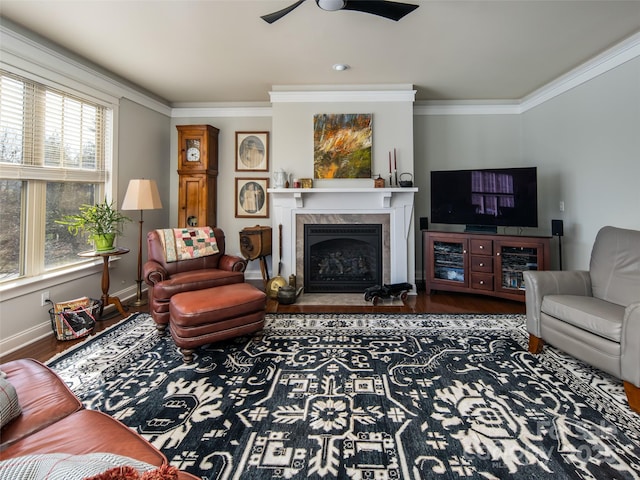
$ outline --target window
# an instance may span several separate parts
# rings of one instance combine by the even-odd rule
[[[39,275],[83,261],[76,253],[90,248],[84,237],[71,235],[64,226],[54,222],[66,214],[76,213],[79,205],[95,203],[104,199],[108,170],[111,164],[111,144],[112,110],[104,106],[75,95],[0,70],[0,282]]]

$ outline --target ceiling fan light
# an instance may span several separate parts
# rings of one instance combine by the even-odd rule
[[[317,5],[322,9],[328,11],[336,11],[341,9],[345,7],[346,2],[343,0],[316,0]]]

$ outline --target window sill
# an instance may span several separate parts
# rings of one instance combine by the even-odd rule
[[[41,290],[46,288],[50,288],[60,284],[96,274],[102,272],[103,266],[103,260],[99,258],[97,259],[75,265],[71,267],[33,277],[25,278],[7,282],[0,286],[0,302],[27,295]]]

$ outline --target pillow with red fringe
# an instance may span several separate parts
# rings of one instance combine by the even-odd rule
[[[119,467],[115,467],[97,475],[85,478],[84,480],[178,480],[178,468],[167,465],[163,465],[157,469],[146,471],[141,474],[134,468],[129,466]]]
[[[178,480],[178,469],[169,465],[157,466],[119,455],[104,452],[80,455],[59,453],[26,455],[21,457],[16,457],[0,461],[0,479],[23,480],[66,480],[73,479],[96,480]]]

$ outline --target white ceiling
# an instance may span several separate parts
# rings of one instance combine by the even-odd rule
[[[398,22],[355,11],[322,11],[313,0],[309,0],[271,26],[259,17],[290,5],[293,0],[1,0],[0,9],[2,17],[23,26],[174,104],[224,102],[268,102],[272,85],[413,84],[417,91],[417,100],[505,100],[521,98],[640,30],[640,0],[493,0],[408,0],[421,6]],[[333,71],[331,65],[344,62],[352,67],[344,72]]]

